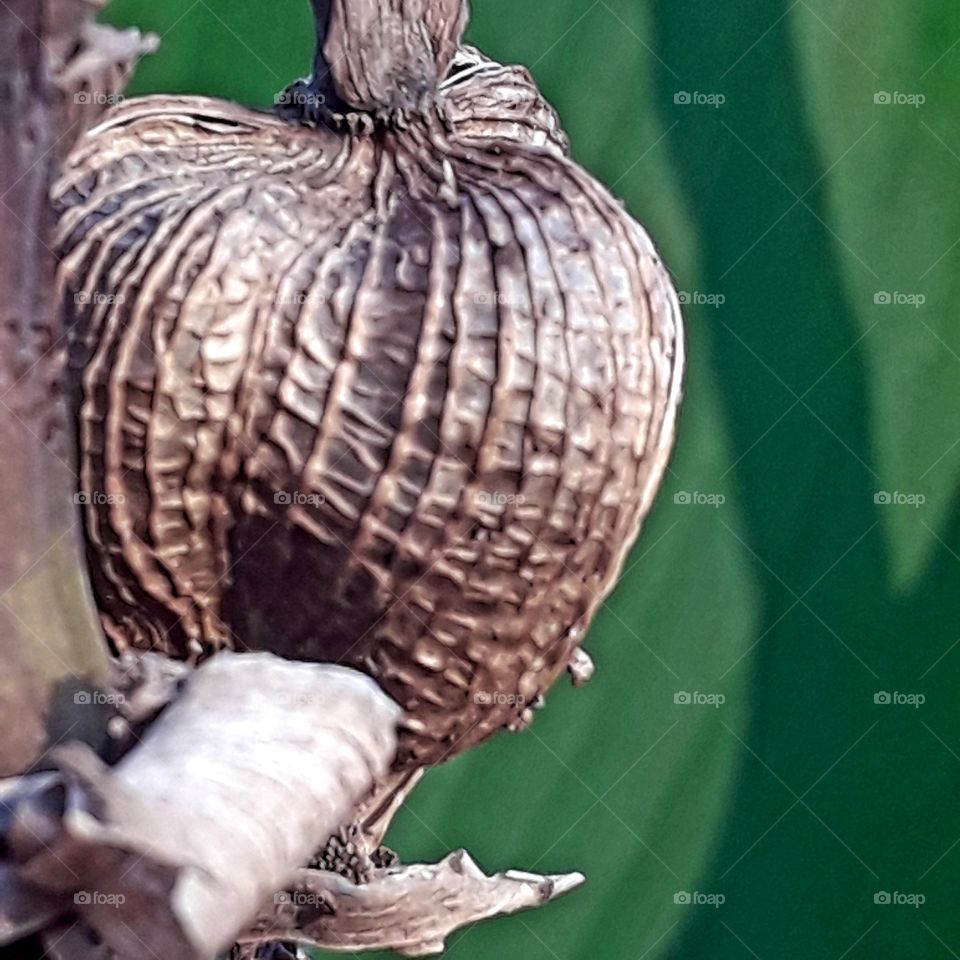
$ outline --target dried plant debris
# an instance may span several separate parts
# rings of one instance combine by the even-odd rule
[[[148,951],[182,960],[206,960],[232,943],[265,901],[286,884],[317,847],[359,808],[378,780],[387,776],[395,753],[398,709],[367,677],[341,667],[286,662],[269,654],[222,654],[198,669],[140,742],[114,767],[105,767],[90,749],[77,744],[57,749],[50,757],[57,770],[6,783],[2,792],[4,872],[0,872],[0,931],[10,939],[49,924],[50,917],[68,913],[82,923],[55,949],[64,956],[88,956],[68,952],[68,944],[98,938],[117,960],[138,960]]]

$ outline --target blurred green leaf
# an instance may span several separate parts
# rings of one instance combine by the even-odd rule
[[[824,165],[837,164],[826,181],[827,219],[843,242],[840,254],[849,303],[863,337],[861,347],[867,366],[877,490],[927,498],[921,512],[893,509],[884,512],[883,523],[890,540],[891,574],[899,584],[915,581],[938,552],[937,537],[943,537],[960,479],[960,427],[955,416],[945,416],[946,401],[956,400],[955,382],[960,378],[960,334],[955,305],[960,299],[960,141],[955,120],[960,90],[955,41],[960,35],[960,9],[956,5],[888,4],[868,18],[856,9],[813,0],[793,18],[808,89],[807,99]],[[930,529],[925,535],[917,530],[918,516]]]

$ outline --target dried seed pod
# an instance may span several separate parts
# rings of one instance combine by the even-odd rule
[[[267,649],[289,657],[347,662],[371,672],[405,709],[404,760],[433,763],[507,726],[518,726],[574,655],[584,630],[613,583],[660,483],[672,441],[684,367],[680,313],[670,279],[645,232],[599,184],[567,157],[567,138],[526,71],[502,66],[459,44],[465,5],[450,0],[315,0],[319,39],[315,75],[290,87],[275,117],[204,97],[154,97],[127,102],[111,112],[73,153],[57,191],[63,288],[74,331],[73,359],[92,578],[105,624],[116,646],[161,649],[183,656],[224,646]]]

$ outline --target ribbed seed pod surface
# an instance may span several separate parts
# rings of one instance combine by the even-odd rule
[[[424,57],[366,75],[371,49],[357,50],[350,12],[373,10],[372,0],[317,2],[320,53],[313,78],[291,86],[274,116],[198,96],[131,99],[109,113],[72,154],[56,192],[63,291],[72,326],[72,356],[89,556],[97,601],[113,644],[193,656],[220,648],[267,649],[292,658],[344,662],[366,670],[406,709],[403,762],[435,763],[506,726],[518,726],[575,654],[589,620],[613,584],[662,478],[674,431],[683,369],[681,319],[669,276],[645,232],[598,183],[570,159],[558,119],[525,70],[498,65],[470,48],[455,49],[464,18],[456,11],[430,19],[433,81],[423,76]],[[405,38],[406,3],[380,13]],[[339,51],[339,70],[323,66],[331,48]]]

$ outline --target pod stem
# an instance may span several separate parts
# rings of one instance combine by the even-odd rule
[[[461,41],[468,17],[467,0],[311,0],[316,22],[317,49],[311,88],[331,113],[359,112],[381,116],[413,109],[432,99]]]

